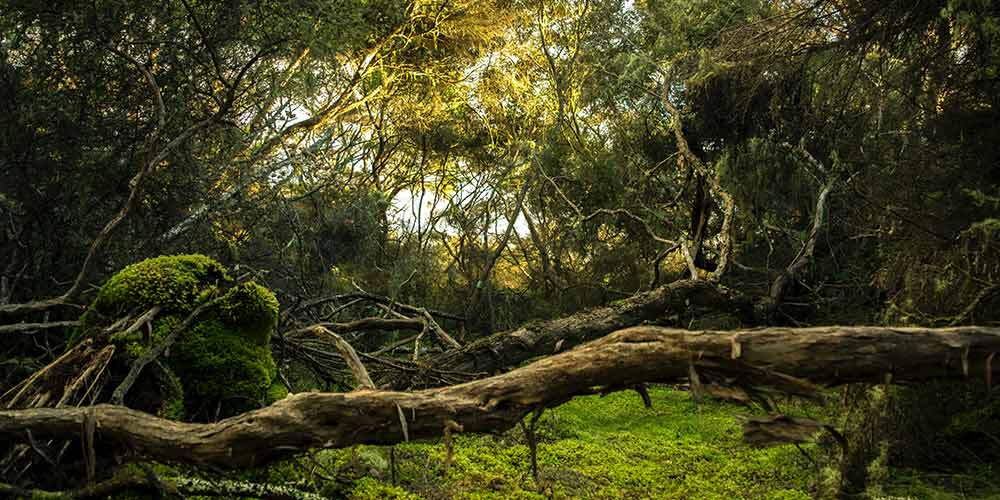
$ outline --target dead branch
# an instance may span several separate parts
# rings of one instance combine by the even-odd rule
[[[435,320],[428,310],[424,308],[420,308],[420,312],[424,318],[429,329],[433,331],[441,343],[448,349],[460,349],[462,345],[445,332]]]
[[[777,414],[773,414],[766,417],[749,417],[744,419],[743,426],[743,438],[745,442],[757,446],[771,446],[784,444],[803,443],[812,441],[816,434],[829,428],[827,424],[811,419]]]
[[[421,331],[424,325],[421,320],[405,318],[393,319],[370,317],[343,323],[322,322],[312,326],[320,326],[334,332],[344,333],[356,331],[385,331],[400,330]],[[299,329],[294,332],[287,333],[289,335],[306,329]]]
[[[0,411],[0,438],[23,441],[28,430],[36,437],[70,438],[76,436],[90,414],[100,430],[93,439],[153,460],[226,468],[257,466],[313,448],[347,447],[358,444],[392,444],[403,440],[442,436],[444,420],[451,419],[469,433],[506,431],[538,407],[558,405],[579,394],[592,394],[595,387],[630,387],[644,381],[673,382],[687,379],[691,363],[698,373],[730,378],[754,387],[782,387],[791,378],[807,384],[831,385],[852,382],[883,382],[888,372],[896,383],[943,378],[983,377],[988,356],[1000,350],[1000,329],[981,327],[946,328],[942,329],[861,327],[772,328],[734,331],[690,331],[636,326],[502,375],[463,384],[409,393],[373,390],[344,393],[305,393],[293,395],[271,406],[214,423],[200,424],[170,421],[124,407],[108,405],[80,408],[52,408]],[[399,414],[407,415],[405,437]]]
[[[80,321],[55,321],[57,322],[37,323],[21,323],[6,325],[0,325],[0,334],[13,333],[19,332],[26,333],[31,333],[42,330],[64,328],[72,328],[80,325]]]
[[[972,319],[976,312],[980,307],[994,296],[1000,294],[1000,283],[994,283],[980,290],[971,302],[964,308],[962,312],[953,318],[948,324],[954,326],[967,322]]]
[[[425,325],[425,326],[416,336],[412,338],[414,344],[413,349],[412,356],[412,360],[415,364],[418,360],[420,349],[420,341],[423,336],[429,329],[429,325]]]
[[[389,353],[402,346],[419,340],[419,338],[426,332],[422,329],[417,335],[413,335],[396,341],[384,346],[373,352],[367,353],[372,356],[377,356]]]
[[[815,246],[826,217],[827,200],[837,183],[836,175],[831,175],[801,144],[797,150],[808,161],[806,162],[827,176],[819,191],[814,211],[812,226],[808,237],[803,246],[785,269],[772,283],[769,294],[763,305],[766,314],[773,313],[781,303],[788,288],[805,267],[812,261]]]
[[[146,324],[152,321],[155,316],[160,312],[161,308],[160,306],[153,306],[142,315],[136,319],[134,323],[119,335],[124,336],[130,335]]]
[[[514,232],[515,223],[518,215],[522,210],[527,193],[534,180],[530,178],[525,180],[518,194],[513,208],[509,214],[505,214],[508,225],[496,247],[491,253],[482,272],[477,281],[484,284],[489,281],[496,264],[508,245],[511,236]],[[431,323],[432,328],[445,345],[451,348],[461,348],[460,344],[452,339],[440,329],[429,315],[425,315]],[[469,316],[471,312],[479,303],[481,292],[485,287],[473,287],[471,298],[469,297],[466,316]],[[494,327],[491,320],[490,328]]]
[[[106,356],[103,349],[95,345],[91,339],[86,339],[53,361],[13,387],[0,396],[0,408],[23,408],[41,406],[54,401],[60,400],[66,386],[65,373],[60,367],[67,366],[91,366],[102,363]]]
[[[423,308],[399,302],[387,297],[359,291],[315,299],[303,302],[297,306],[282,313],[282,319],[285,320],[296,313],[309,309],[333,302],[349,302],[358,299],[385,305],[389,305],[412,314],[421,315]],[[427,309],[428,313],[439,318],[462,322],[466,320],[464,317],[441,311],[432,309]]]
[[[661,272],[660,268],[663,261],[668,255],[680,247],[680,243],[675,243],[674,245],[670,246],[659,253],[654,261],[653,268],[653,276],[648,286],[649,289],[653,289],[660,285]]]
[[[341,337],[323,326],[317,325],[308,329],[313,333],[320,336],[325,336],[332,339],[336,348],[346,362],[359,386],[365,389],[374,389],[375,386],[368,373],[353,347]]]
[[[709,277],[709,281],[714,282],[719,282],[728,267],[732,251],[732,222],[735,212],[735,202],[732,196],[727,193],[720,193],[724,204],[724,216],[722,226],[720,230],[720,236],[722,240],[720,244],[718,265],[716,269]]]
[[[475,341],[460,349],[431,356],[428,364],[440,369],[472,373],[495,373],[520,364],[532,358],[564,350],[581,343],[599,338],[617,330],[656,320],[691,307],[706,307],[737,313],[748,325],[753,323],[753,311],[749,300],[721,287],[699,280],[680,280],[647,292],[640,293],[607,306],[590,309],[565,317],[549,321],[533,322],[511,331],[498,333]],[[393,382],[393,388],[406,387],[410,380]]]

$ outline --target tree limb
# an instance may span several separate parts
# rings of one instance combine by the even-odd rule
[[[458,350],[449,351],[431,357],[430,365],[443,369],[472,373],[477,372],[495,373],[520,364],[532,358],[545,355],[602,337],[616,330],[655,320],[690,307],[708,307],[737,313],[748,323],[752,323],[753,312],[749,301],[721,287],[699,280],[680,280],[650,291],[641,293],[606,306],[586,310],[566,317],[548,321],[532,322],[512,331],[498,333],[475,341]],[[397,388],[405,385],[393,384]]]
[[[132,363],[129,373],[113,393],[111,401],[115,404],[123,404],[125,396],[138,377],[145,366],[156,359],[172,345],[183,332],[187,330],[198,316],[203,312],[221,301],[223,297],[216,298],[203,303],[193,311],[158,344],[144,353],[141,357]],[[149,311],[155,313],[160,308],[154,307]],[[150,315],[148,313],[142,317]]]
[[[204,424],[175,422],[119,406],[106,405],[78,408],[52,408],[0,411],[0,438],[23,441],[28,430],[36,437],[70,438],[76,436],[89,414],[97,423],[96,441],[117,446],[153,460],[226,468],[258,466],[314,448],[335,448],[363,444],[392,444],[405,440],[398,412],[407,414],[407,438],[416,439],[441,436],[447,419],[461,425],[465,432],[483,433],[507,430],[538,407],[559,405],[578,394],[592,394],[595,387],[631,387],[643,381],[672,382],[686,379],[692,366],[701,374],[728,377],[753,387],[779,387],[791,379],[822,385],[884,380],[888,372],[895,383],[934,379],[984,375],[987,357],[1000,350],[1000,328],[970,327],[937,329],[917,328],[836,327],[778,328],[731,331],[690,331],[651,327],[629,328],[564,353],[555,355],[502,375],[463,384],[409,393],[373,390],[344,393],[304,393],[293,395],[271,406],[213,423]]]
[[[829,175],[819,191],[814,211],[813,221],[808,238],[801,249],[781,274],[772,283],[769,294],[764,303],[765,313],[770,314],[781,304],[785,293],[793,281],[812,259],[817,241],[826,216],[828,198],[838,182],[835,176]],[[819,164],[811,155],[803,149],[803,153],[814,162]]]
[[[359,358],[356,352],[350,344],[337,334],[322,326],[316,325],[307,329],[318,335],[327,336],[333,340],[335,346],[347,364],[359,386],[365,389],[374,389],[375,386],[365,367]]]

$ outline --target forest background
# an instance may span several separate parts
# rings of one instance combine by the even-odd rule
[[[358,353],[377,384],[401,390],[445,386],[499,372],[626,326],[645,324],[692,330],[848,325],[943,327],[1000,323],[1000,149],[1000,6],[989,0],[847,1],[594,0],[472,1],[317,0],[249,1],[5,1],[0,4],[0,342],[0,391],[4,397],[65,353],[105,281],[130,264],[161,255],[204,254],[224,265],[232,282],[254,282],[273,292],[281,307],[269,346],[284,391],[349,391],[361,383],[335,342],[301,333],[319,322]],[[993,354],[984,354],[985,381],[896,387],[852,385],[839,389],[831,416],[836,432],[819,448],[838,478],[812,495],[863,495],[873,462],[959,476],[999,458],[1000,408],[990,396]],[[50,457],[28,434],[31,444],[9,450],[2,479],[14,491],[36,488],[74,491],[81,484],[43,472]],[[516,351],[503,332],[573,330]],[[699,391],[773,409],[769,397],[701,388],[696,373],[688,383]],[[617,311],[632,306],[603,334],[579,333]],[[188,409],[187,421],[209,422],[227,415],[220,409]],[[107,385],[106,397],[142,355],[134,353]],[[661,290],[676,294],[653,314],[644,303]],[[968,346],[952,365],[968,376]],[[71,454],[67,458],[86,471],[95,461]],[[971,425],[944,436],[956,418]]]

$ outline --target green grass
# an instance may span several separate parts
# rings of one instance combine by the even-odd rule
[[[536,483],[529,470],[529,451],[520,428],[497,436],[456,435],[451,466],[446,468],[446,447],[439,441],[400,444],[394,447],[397,481],[392,484],[389,447],[360,446],[353,449],[325,450],[246,472],[239,479],[260,483],[268,482],[318,492],[330,498],[415,500],[558,499],[737,499],[803,500],[832,493],[836,472],[815,444],[802,447],[824,465],[822,473],[792,445],[757,450],[742,443],[737,415],[748,413],[745,408],[707,400],[696,406],[689,393],[660,387],[649,390],[655,407],[646,410],[635,392],[622,392],[602,397],[584,397],[546,412],[538,424],[540,481]],[[873,475],[866,500],[1000,500],[1000,478],[995,464],[982,463],[961,470],[961,474],[945,474],[889,468]],[[782,408],[794,414],[835,422],[836,407],[784,402]],[[168,468],[161,473],[168,478],[173,470]],[[148,496],[119,498],[152,498]]]
[[[529,469],[529,451],[520,428],[499,436],[460,436],[455,439],[452,466],[446,470],[444,445],[413,443],[396,446],[398,486],[389,485],[387,450],[371,447],[359,449],[353,460],[369,476],[346,486],[346,494],[355,499],[395,498],[507,499],[575,498],[588,499],[808,499],[815,480],[815,469],[792,445],[765,449],[753,449],[740,441],[740,427],[733,415],[746,412],[742,408],[710,401],[695,405],[689,393],[656,387],[650,391],[655,408],[645,409],[635,392],[623,392],[602,397],[581,397],[559,408],[547,411],[538,424],[540,483],[534,482]],[[328,457],[343,464],[347,452],[337,451]]]

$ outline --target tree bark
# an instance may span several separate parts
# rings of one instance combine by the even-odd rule
[[[225,468],[258,466],[314,448],[336,448],[362,444],[388,444],[443,435],[450,421],[469,432],[495,432],[510,429],[531,411],[564,403],[574,396],[633,386],[644,381],[673,382],[686,379],[693,373],[722,376],[749,387],[804,393],[816,384],[827,385],[865,381],[910,382],[936,378],[991,377],[999,368],[990,363],[993,353],[1000,351],[1000,328],[970,327],[937,329],[858,327],[774,328],[728,331],[692,331],[636,326],[502,375],[463,384],[408,393],[372,390],[343,393],[306,393],[293,395],[271,406],[214,423],[202,424],[175,422],[119,406],[105,405],[77,408],[53,408],[0,411],[0,438],[11,441],[33,438],[75,438],[89,422],[96,427],[92,442],[153,460]]]
[[[590,309],[559,319],[529,323],[515,330],[498,333],[471,343],[461,349],[448,351],[432,357],[428,365],[440,369],[471,373],[497,373],[519,365],[530,359],[563,351],[581,343],[597,339],[620,329],[651,322],[693,306],[732,311],[743,318],[748,324],[753,323],[753,310],[749,300],[722,288],[700,280],[680,280],[603,307]]]

